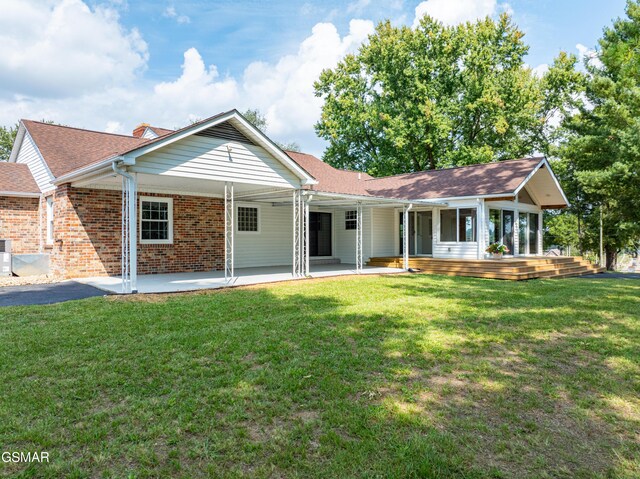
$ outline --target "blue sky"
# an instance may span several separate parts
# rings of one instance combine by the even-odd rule
[[[19,118],[48,119],[71,125],[128,134],[141,121],[168,127],[181,126],[194,119],[209,116],[229,108],[259,107],[268,117],[270,135],[279,141],[297,141],[304,150],[320,155],[325,144],[316,138],[312,127],[319,115],[321,103],[312,95],[312,83],[323,68],[332,67],[346,53],[356,51],[376,23],[387,18],[396,24],[412,25],[416,17],[426,12],[449,24],[507,11],[526,35],[525,40],[531,47],[527,62],[534,68],[551,62],[561,49],[575,53],[595,46],[604,26],[624,13],[625,0],[508,0],[431,0],[423,1],[393,0],[309,1],[305,2],[263,1],[68,0],[3,0],[3,14],[0,18],[0,40],[5,47],[0,52],[0,124],[14,124]]]

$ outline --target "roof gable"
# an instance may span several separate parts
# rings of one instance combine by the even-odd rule
[[[22,123],[34,141],[53,175],[59,177],[78,169],[119,154],[119,152],[149,142],[150,140],[136,137],[106,133],[50,124],[28,120],[22,120]]]

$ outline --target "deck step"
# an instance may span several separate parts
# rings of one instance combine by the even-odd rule
[[[540,278],[563,278],[603,272],[604,270],[579,257],[545,257],[490,259],[483,260],[471,259],[448,259],[417,257],[409,257],[409,267],[426,274],[435,274],[513,280],[524,280]],[[372,266],[401,268],[403,264],[403,257],[374,257],[369,260],[367,265]]]

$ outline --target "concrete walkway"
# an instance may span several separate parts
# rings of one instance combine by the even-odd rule
[[[9,306],[42,305],[82,299],[98,296],[104,296],[106,292],[88,285],[82,284],[72,281],[66,281],[59,283],[0,287],[0,307]]]
[[[291,266],[276,266],[272,267],[240,268],[235,269],[235,277],[228,282],[224,280],[224,271],[199,272],[166,274],[139,275],[137,283],[139,293],[159,293],[180,292],[207,289],[213,289],[233,286],[250,285],[290,280],[294,279],[291,270]],[[315,278],[356,274],[355,265],[346,264],[312,265],[310,274],[311,278]],[[101,289],[110,293],[120,294],[122,286],[121,277],[93,277],[76,279],[76,281]],[[361,274],[383,274],[404,272],[402,269],[381,267],[364,267]]]

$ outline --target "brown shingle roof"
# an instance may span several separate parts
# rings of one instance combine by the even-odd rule
[[[309,154],[290,151],[286,151],[287,155],[292,158],[295,162],[317,180],[319,184],[313,186],[313,190],[334,193],[369,196],[366,187],[366,181],[373,178],[366,173],[362,173],[351,171],[337,169],[331,166],[319,159]]]
[[[54,176],[59,177],[77,169],[84,167],[122,152],[143,145],[151,140],[122,135],[112,134],[63,126],[55,125],[29,120],[22,120],[22,122],[33,139]]]
[[[40,191],[27,165],[23,164],[3,162],[0,162],[0,195],[3,192],[23,193],[28,194],[28,193],[39,194]]]
[[[163,136],[174,132],[176,130],[151,126],[147,127],[154,132],[159,136]]]
[[[430,199],[487,195],[511,194],[518,187],[540,162],[542,158],[538,157],[446,169],[426,171],[379,178],[374,178],[363,172],[359,181],[357,172],[336,169],[311,155],[287,151],[287,154],[320,182],[312,188],[318,191],[336,193],[402,199]]]
[[[475,196],[510,194],[518,187],[542,160],[542,157],[534,157],[461,167],[418,172],[374,179],[367,182],[367,189],[372,195],[396,198],[415,199],[430,199]]]

